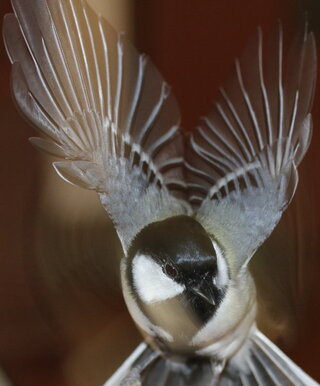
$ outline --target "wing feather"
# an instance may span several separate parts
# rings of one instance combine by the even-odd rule
[[[85,0],[36,0],[31,3],[26,0],[12,0],[14,14],[7,16],[4,23],[4,35],[8,54],[13,65],[12,80],[15,99],[22,112],[47,138],[41,139],[31,139],[32,143],[41,149],[66,160],[54,164],[59,175],[67,181],[99,192],[102,202],[118,227],[122,241],[126,244],[138,230],[149,222],[168,215],[185,213],[188,204],[173,196],[168,187],[183,189],[185,185],[183,178],[183,151],[179,109],[169,87],[149,60],[143,55],[139,55],[122,34],[117,33],[107,22],[90,8]],[[138,216],[136,203],[139,199],[143,201],[149,216],[139,220],[134,227],[130,221],[131,230],[124,224],[130,216],[134,218]],[[147,197],[152,197],[159,205],[154,205]],[[125,183],[121,186],[117,180],[121,180]]]
[[[219,235],[231,251],[237,251],[234,268],[237,270],[247,262],[257,248],[272,231],[294,194],[297,183],[297,173],[296,168],[301,161],[310,143],[312,124],[310,111],[314,93],[316,70],[316,48],[313,34],[309,32],[307,23],[286,53],[281,23],[279,23],[276,34],[269,39],[264,39],[260,27],[240,59],[236,60],[234,72],[224,88],[220,89],[220,95],[213,109],[208,116],[202,119],[197,129],[188,136],[185,166],[190,194],[189,200],[196,208],[198,218],[214,235]]]

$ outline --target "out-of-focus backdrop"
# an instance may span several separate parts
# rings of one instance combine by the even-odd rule
[[[118,266],[121,252],[113,227],[101,207],[95,194],[71,186],[63,182],[54,174],[49,157],[39,155],[26,140],[35,132],[19,115],[14,107],[10,93],[10,66],[2,43],[0,43],[1,86],[0,101],[1,140],[0,145],[0,209],[0,365],[5,375],[0,385],[5,386],[5,377],[15,386],[100,386],[136,345],[141,341],[123,303],[119,282]],[[219,87],[227,77],[234,60],[258,24],[268,31],[280,17],[288,36],[293,36],[297,26],[303,22],[306,10],[312,27],[318,37],[320,21],[320,4],[318,0],[232,0],[223,2],[216,0],[88,0],[96,10],[104,14],[117,29],[124,30],[139,49],[150,56],[174,90],[181,108],[184,128],[191,129],[195,125],[199,116],[207,112]],[[252,264],[259,279],[259,287],[268,295],[262,299],[261,326],[301,366],[320,382],[319,358],[320,354],[320,255],[320,151],[319,91],[316,96],[314,108],[314,136],[310,150],[301,168],[301,181],[295,200],[272,238],[255,259],[262,264]],[[9,0],[0,0],[0,17],[11,11]],[[288,256],[293,256],[288,269]]]

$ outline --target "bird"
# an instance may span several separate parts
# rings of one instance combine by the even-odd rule
[[[15,101],[20,111],[43,135],[29,139],[35,147],[60,159],[52,164],[58,175],[67,182],[97,192],[102,205],[113,222],[123,250],[120,266],[122,291],[128,309],[144,340],[105,385],[245,385],[318,385],[261,332],[257,325],[258,302],[255,282],[249,268],[251,258],[272,232],[294,196],[298,181],[297,169],[311,142],[312,124],[311,109],[314,95],[317,63],[315,40],[306,23],[289,49],[285,50],[282,25],[278,23],[275,34],[266,40],[260,27],[242,56],[236,60],[232,75],[218,96],[213,108],[190,133],[182,130],[179,107],[171,89],[147,56],[138,52],[122,33],[116,32],[106,19],[92,10],[84,0],[11,0],[14,13],[6,15],[3,26],[6,49],[12,65],[12,88]]]

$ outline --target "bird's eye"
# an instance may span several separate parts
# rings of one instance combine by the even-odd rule
[[[169,264],[165,264],[164,269],[164,273],[170,277],[172,278],[176,278],[178,274],[178,271],[177,270],[173,265]]]

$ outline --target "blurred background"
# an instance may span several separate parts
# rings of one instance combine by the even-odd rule
[[[10,66],[1,41],[0,46],[1,85],[0,102],[1,137],[0,166],[1,191],[0,205],[0,365],[4,375],[0,385],[33,386],[100,386],[139,342],[140,338],[125,308],[120,289],[118,267],[121,251],[113,227],[99,203],[96,194],[76,188],[61,181],[53,171],[49,157],[39,155],[26,140],[35,132],[17,113],[10,96]],[[228,76],[235,57],[239,55],[247,40],[259,24],[267,31],[281,18],[287,35],[291,36],[304,19],[306,10],[313,30],[319,37],[320,15],[320,2],[316,0],[231,0],[222,2],[217,0],[88,0],[96,10],[104,14],[117,29],[124,31],[140,50],[147,53],[173,88],[181,108],[184,128],[191,129],[196,123],[198,118],[209,110],[218,88]],[[320,382],[320,299],[320,203],[319,100],[319,91],[314,104],[314,135],[310,150],[300,169],[300,184],[294,201],[272,237],[260,252],[252,269],[257,273],[258,285],[266,295],[261,300],[260,327],[280,345],[283,350],[316,380]],[[0,17],[11,11],[9,0],[0,0]]]

